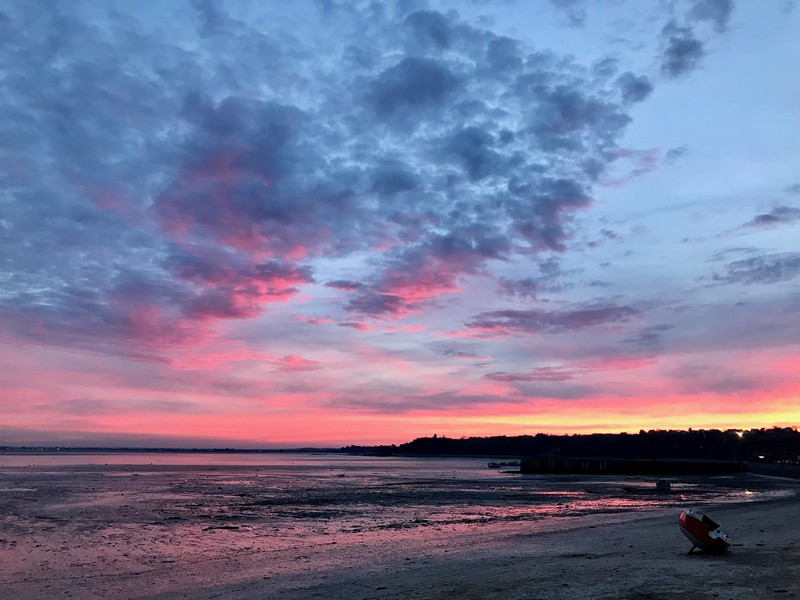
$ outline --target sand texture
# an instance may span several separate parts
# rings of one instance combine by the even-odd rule
[[[478,532],[388,548],[346,547],[333,563],[328,550],[321,548],[300,557],[285,552],[281,558],[294,564],[283,572],[272,576],[258,576],[258,560],[236,563],[244,577],[237,581],[185,592],[187,598],[244,598],[471,599],[573,599],[577,598],[628,599],[739,599],[800,597],[800,527],[800,504],[795,501],[778,501],[765,504],[718,508],[713,514],[737,537],[732,551],[720,557],[686,552],[690,546],[679,532],[672,512],[642,519],[631,525],[615,515],[604,524],[581,526],[568,531],[526,534],[523,527],[508,531]],[[170,593],[151,596],[162,599],[173,597]]]
[[[709,511],[734,537],[734,547],[725,555],[686,554],[691,545],[677,529],[678,507],[540,518],[390,527],[379,521],[374,528],[331,529],[340,516],[325,513],[324,506],[277,507],[258,504],[245,491],[257,480],[233,474],[182,472],[181,479],[171,472],[133,474],[111,469],[71,473],[67,476],[56,471],[6,477],[0,481],[0,598],[21,600],[54,598],[105,599],[261,599],[284,598],[402,599],[693,598],[800,598],[800,500],[795,496],[770,501],[710,506]],[[509,488],[502,487],[486,504],[509,495]],[[271,526],[291,508],[280,529]],[[293,530],[304,519],[312,524]],[[780,484],[791,491],[797,484]],[[269,509],[270,519],[258,517]],[[453,502],[459,501],[453,486]]]

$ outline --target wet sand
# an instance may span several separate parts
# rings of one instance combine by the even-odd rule
[[[57,471],[0,480],[0,597],[21,599],[62,598],[212,599],[315,598],[400,599],[545,598],[800,598],[800,502],[798,498],[713,506],[708,511],[734,535],[734,546],[726,556],[686,555],[690,545],[677,528],[677,511],[672,507],[655,510],[479,523],[447,523],[414,527],[381,527],[330,534],[320,513],[309,516],[320,529],[271,528],[274,519],[259,519],[254,514],[265,509],[249,502],[244,482],[214,474],[204,481],[200,473],[178,480],[173,473],[132,473],[110,468],[100,473],[95,469],[65,477]]]
[[[733,548],[725,555],[686,554],[690,545],[678,530],[674,512],[649,516],[630,524],[619,515],[592,518],[591,522],[566,531],[527,533],[524,527],[474,532],[379,547],[353,545],[338,550],[334,561],[329,548],[317,548],[300,557],[286,552],[279,558],[288,562],[283,572],[261,576],[257,557],[236,562],[237,581],[185,590],[186,598],[220,598],[243,599],[263,598],[454,599],[573,599],[577,598],[628,599],[735,599],[788,598],[800,596],[800,544],[797,527],[800,517],[800,502],[783,500],[769,503],[719,507],[712,513],[736,536]],[[175,596],[170,592],[148,596],[165,600]],[[224,571],[232,564],[223,562],[212,568]]]

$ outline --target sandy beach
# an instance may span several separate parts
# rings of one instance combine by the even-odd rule
[[[251,502],[256,471],[244,477],[239,468],[228,471],[120,471],[120,467],[90,468],[84,471],[19,471],[0,480],[0,587],[3,598],[26,600],[49,598],[112,599],[256,599],[273,598],[412,599],[685,598],[783,598],[800,596],[800,542],[796,523],[800,522],[800,501],[797,496],[758,502],[713,504],[707,509],[735,538],[730,552],[719,557],[687,552],[691,545],[677,529],[677,507],[539,518],[488,519],[482,522],[426,522],[421,514],[419,526],[376,523],[373,527],[329,529],[342,516],[328,516],[324,505],[302,505],[278,528],[278,518],[287,508]],[[485,500],[486,506],[502,502],[519,478],[497,476],[506,483]],[[458,511],[473,504],[458,505],[470,480],[456,480],[451,495]],[[775,482],[775,486],[796,491],[797,482]],[[425,483],[413,482],[414,495],[425,491]],[[332,477],[335,484],[345,486],[349,478]],[[471,481],[491,489],[493,480]],[[747,486],[758,485],[759,478],[750,477]],[[512,503],[532,492],[523,489]],[[390,484],[391,491],[405,486]]]
[[[678,530],[674,512],[648,516],[631,524],[617,514],[567,531],[529,534],[520,526],[505,531],[477,532],[383,548],[353,545],[339,551],[321,547],[301,557],[285,552],[286,571],[270,576],[259,576],[259,557],[221,562],[210,568],[223,579],[230,578],[232,566],[240,576],[224,583],[187,589],[183,597],[247,599],[255,598],[430,599],[562,599],[575,598],[632,599],[726,598],[733,599],[800,597],[800,546],[796,524],[800,518],[800,503],[795,500],[716,508],[713,513],[735,536],[734,548],[725,555],[687,554],[689,545]],[[144,597],[165,599],[175,597],[173,591]]]

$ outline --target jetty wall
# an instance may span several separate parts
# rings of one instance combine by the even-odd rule
[[[578,458],[523,457],[520,464],[520,472],[527,474],[608,474],[633,475],[699,475],[733,473],[744,471],[746,467],[745,463],[733,461],[666,460],[657,458],[653,460]]]

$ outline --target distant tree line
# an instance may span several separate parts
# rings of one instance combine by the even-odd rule
[[[533,435],[450,438],[444,436],[422,437],[401,445],[365,446],[349,446],[341,450],[350,453],[377,455],[420,455],[449,456],[464,455],[517,457],[526,456],[640,459],[678,459],[723,460],[800,463],[800,433],[794,428],[772,428],[768,429],[734,430],[643,430],[638,433],[556,435],[540,434]]]

